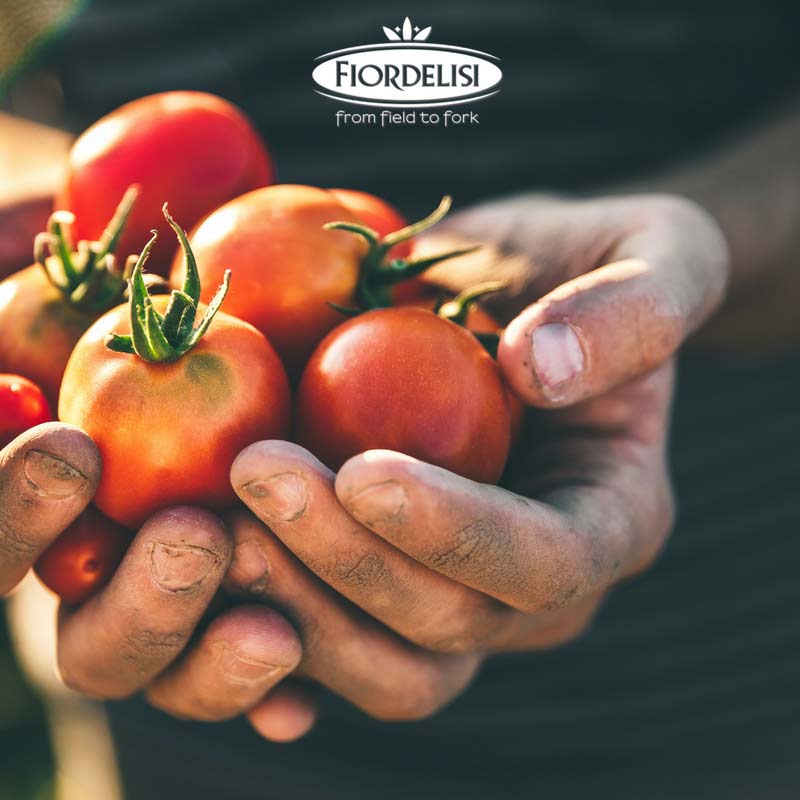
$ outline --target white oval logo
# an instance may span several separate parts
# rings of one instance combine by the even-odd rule
[[[321,95],[337,100],[360,105],[402,108],[418,108],[459,104],[481,100],[496,94],[502,78],[502,71],[497,65],[498,59],[490,54],[471,49],[424,42],[431,29],[414,29],[407,18],[402,29],[383,28],[391,42],[343,49],[320,56],[311,77],[321,89],[315,90]]]

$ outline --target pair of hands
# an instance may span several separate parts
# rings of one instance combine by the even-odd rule
[[[437,270],[435,281],[455,291],[490,277],[510,283],[502,305],[493,309],[507,324],[498,359],[508,382],[526,403],[549,411],[532,415],[502,487],[480,485],[400,454],[377,450],[354,457],[335,475],[301,447],[285,442],[259,442],[245,449],[232,466],[231,481],[245,506],[220,519],[197,508],[173,508],[157,514],[142,527],[111,583],[83,607],[59,612],[58,656],[65,683],[94,697],[122,698],[142,689],[152,704],[176,716],[213,721],[245,714],[258,732],[272,740],[296,739],[312,726],[317,712],[309,683],[321,684],[379,720],[423,719],[460,694],[491,653],[552,647],[581,633],[614,583],[649,566],[661,549],[672,521],[672,500],[665,455],[672,384],[672,355],[718,304],[727,281],[727,251],[718,229],[704,212],[684,200],[661,196],[632,196],[589,201],[523,197],[478,207],[457,216],[420,250],[471,240],[490,243],[479,252]],[[94,445],[79,431],[53,423],[23,435],[0,455],[0,593],[11,589],[39,554],[90,500],[102,469]],[[206,613],[221,589],[244,601],[209,618]]]

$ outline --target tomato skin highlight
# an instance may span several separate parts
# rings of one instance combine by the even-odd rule
[[[53,417],[48,401],[39,387],[25,377],[13,374],[0,374],[0,448],[4,447],[25,431],[40,424],[52,421]]]
[[[360,238],[346,231],[324,230],[322,226],[327,222],[340,221],[358,222],[357,217],[338,202],[330,191],[308,186],[276,185],[248,193],[231,201],[208,216],[189,237],[203,288],[201,299],[207,303],[228,266],[234,270],[234,278],[225,302],[225,311],[252,324],[266,336],[278,352],[291,375],[297,375],[316,345],[343,317],[327,303],[352,306],[359,273],[359,265],[366,248]],[[172,286],[179,286],[184,274],[183,259],[177,256],[169,279]]]
[[[482,482],[493,483],[500,478],[510,449],[510,421],[505,389],[496,363],[468,331],[422,308],[406,307],[372,311],[349,320],[330,333],[313,354],[303,374],[296,397],[296,440],[336,471],[348,458],[369,449],[392,449]]]
[[[50,282],[41,266],[35,264],[12,275],[0,283],[0,371],[22,374],[41,386],[51,404],[56,405],[63,372],[70,354],[76,343],[98,315],[74,308]]]
[[[41,555],[34,566],[34,572],[45,586],[59,596],[64,603],[70,606],[79,605],[98,592],[110,579],[124,556],[133,536],[129,531],[107,518],[93,506],[89,506]]]
[[[75,239],[96,240],[109,220],[120,197],[131,184],[139,184],[140,194],[117,251],[122,261],[131,253],[138,253],[149,237],[149,232],[160,219],[159,209],[167,200],[174,214],[187,227],[193,226],[205,215],[232,198],[273,181],[274,171],[270,156],[254,127],[241,110],[222,98],[202,92],[176,91],[145,96],[123,105],[95,123],[78,138],[70,151],[66,180],[55,206],[72,211],[77,217],[74,229]],[[175,248],[174,238],[162,235],[153,249],[149,266],[151,271],[166,275]]]
[[[59,418],[83,429],[95,442],[103,459],[103,475],[94,501],[100,510],[117,522],[134,529],[159,509],[176,504],[197,504],[215,510],[222,510],[236,500],[229,479],[229,468],[241,448],[264,438],[286,438],[290,421],[289,386],[285,371],[271,344],[252,326],[220,311],[199,344],[179,359],[170,363],[148,363],[134,355],[113,352],[104,345],[107,334],[130,332],[130,311],[127,305],[109,311],[88,330],[75,347],[66,369],[59,404]],[[153,297],[154,306],[163,313],[169,298]]]

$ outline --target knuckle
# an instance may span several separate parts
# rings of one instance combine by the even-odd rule
[[[460,575],[479,574],[485,577],[489,574],[499,572],[505,560],[499,556],[501,534],[494,522],[486,519],[479,519],[471,522],[456,531],[450,536],[447,548],[429,553],[425,560],[430,567],[447,574],[456,572]]]
[[[492,601],[480,599],[476,603],[464,600],[445,618],[437,618],[433,626],[414,637],[415,643],[424,648],[438,653],[463,655],[479,651],[495,634],[502,620],[500,606]]]
[[[183,646],[187,638],[182,632],[176,631],[163,632],[149,629],[139,629],[132,631],[126,631],[120,657],[127,663],[133,665],[141,674],[148,674],[155,667],[161,666],[177,654]]]
[[[651,224],[657,227],[664,226],[681,240],[685,239],[688,232],[692,232],[697,250],[696,269],[704,271],[708,287],[710,303],[717,302],[725,292],[729,275],[729,252],[726,239],[714,217],[696,201],[680,195],[659,194],[650,196],[650,204]]]
[[[685,231],[687,226],[706,228],[711,231],[717,230],[718,226],[711,214],[703,208],[700,204],[686,196],[676,194],[658,193],[649,196],[648,208],[650,213],[650,217],[654,222],[667,224]]]
[[[591,598],[590,602],[583,602],[577,608],[562,611],[552,623],[541,630],[536,638],[535,647],[548,649],[562,646],[582,636],[589,628],[595,618],[604,597],[603,592],[596,598]]]
[[[69,689],[92,699],[99,700],[120,700],[128,698],[134,693],[134,689],[116,683],[107,677],[96,674],[87,665],[59,659],[58,670],[62,683]]]
[[[659,556],[674,526],[677,513],[677,502],[671,486],[668,482],[664,481],[664,485],[656,498],[652,512],[652,522],[643,538],[645,546],[639,559],[635,561],[629,571],[632,574],[641,572],[652,566]]]
[[[217,722],[232,718],[245,710],[245,707],[234,707],[233,703],[226,704],[220,700],[203,695],[188,698],[176,696],[176,691],[165,691],[156,685],[146,688],[144,695],[148,704],[178,719],[200,722]]]
[[[559,536],[557,541],[550,542],[550,546],[543,551],[538,568],[530,574],[526,591],[521,593],[519,604],[515,604],[518,609],[528,614],[555,611],[583,597],[595,586],[605,569],[603,560],[591,542],[577,532],[566,535]]]
[[[359,551],[351,553],[338,553],[328,571],[329,576],[344,585],[360,589],[375,589],[386,583],[391,576],[383,558],[373,552],[363,552]]]
[[[390,722],[408,722],[421,721],[432,716],[444,705],[446,698],[441,686],[441,680],[432,668],[419,668],[411,671],[401,690],[386,691],[366,712],[378,720]]]

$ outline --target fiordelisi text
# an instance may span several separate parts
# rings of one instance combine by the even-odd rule
[[[320,95],[341,102],[362,106],[402,109],[438,108],[476,102],[492,96],[500,91],[502,73],[496,55],[465,47],[428,42],[431,27],[421,29],[406,18],[402,26],[382,28],[389,41],[335,50],[318,57],[312,76]]]
[[[418,87],[451,88],[480,87],[480,63],[460,64],[425,63],[381,64],[374,63],[358,64],[346,59],[336,59],[336,88],[350,89],[381,86],[395,89],[401,92]]]

